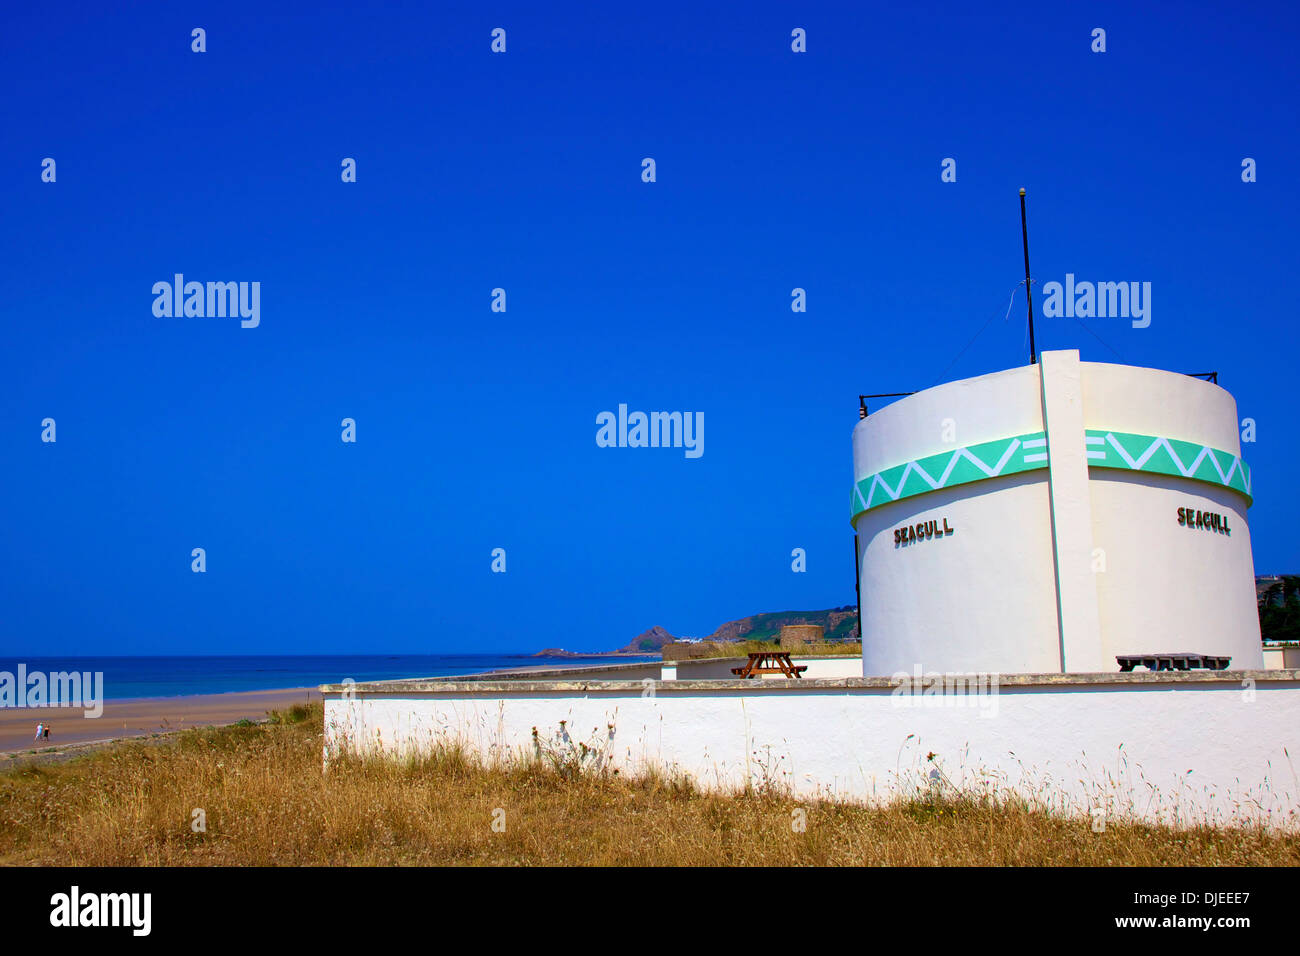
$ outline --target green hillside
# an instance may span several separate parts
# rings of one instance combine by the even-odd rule
[[[858,624],[856,606],[849,605],[825,610],[765,612],[724,624],[707,639],[711,641],[770,641],[778,636],[782,626],[797,624],[810,624],[823,626],[826,641],[858,640]]]

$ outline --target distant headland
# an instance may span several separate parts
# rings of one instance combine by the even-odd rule
[[[804,624],[821,625],[827,642],[857,642],[859,638],[857,608],[851,605],[823,610],[764,612],[724,623],[708,636],[697,638],[675,636],[661,626],[653,626],[616,650],[605,652],[573,652],[558,648],[547,648],[532,655],[536,657],[597,658],[621,656],[640,657],[661,653],[665,645],[682,642],[725,643],[749,641],[773,641],[779,636],[782,626]],[[1263,641],[1300,641],[1300,574],[1256,575],[1256,591]]]
[[[746,641],[770,641],[776,639],[783,626],[801,624],[819,625],[823,628],[826,641],[855,643],[858,639],[857,607],[850,605],[826,610],[764,612],[724,623],[711,634],[698,640],[707,643],[728,643]],[[645,631],[617,650],[603,653],[578,653],[550,647],[533,656],[585,657],[640,656],[661,653],[665,645],[681,642],[692,642],[698,639],[675,636],[661,626],[656,625]]]

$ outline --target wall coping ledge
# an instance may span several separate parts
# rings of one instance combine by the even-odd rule
[[[321,694],[342,697],[349,695],[430,696],[469,694],[487,696],[509,693],[643,692],[649,682],[657,695],[687,694],[703,691],[729,691],[756,694],[893,689],[905,685],[919,692],[935,676],[958,677],[984,677],[974,672],[926,672],[920,681],[909,675],[902,683],[891,677],[785,679],[631,680],[534,680],[512,679],[508,680],[428,678],[318,685]],[[1141,689],[1206,684],[1239,685],[1246,680],[1267,684],[1300,683],[1300,669],[1268,670],[1076,673],[1016,674],[997,675],[999,689],[1016,687],[1081,688],[1110,686]]]

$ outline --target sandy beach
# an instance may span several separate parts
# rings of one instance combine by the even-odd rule
[[[102,716],[87,719],[80,709],[56,708],[0,708],[0,757],[37,750],[128,737],[135,737],[202,726],[231,724],[241,719],[264,720],[268,711],[320,699],[318,689],[310,687],[163,698],[143,698],[104,701]],[[33,739],[38,722],[51,725],[51,736],[38,742]]]

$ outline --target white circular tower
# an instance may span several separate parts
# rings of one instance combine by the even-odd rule
[[[1190,376],[1130,366],[1081,362],[1076,351],[1042,353],[1038,364],[941,385],[906,397],[860,421],[854,432],[852,520],[858,539],[864,675],[924,672],[1039,673],[1117,671],[1117,656],[1182,651],[1232,658],[1232,669],[1263,667],[1247,509],[1251,501],[1251,476],[1241,459],[1235,399],[1222,388]]]

